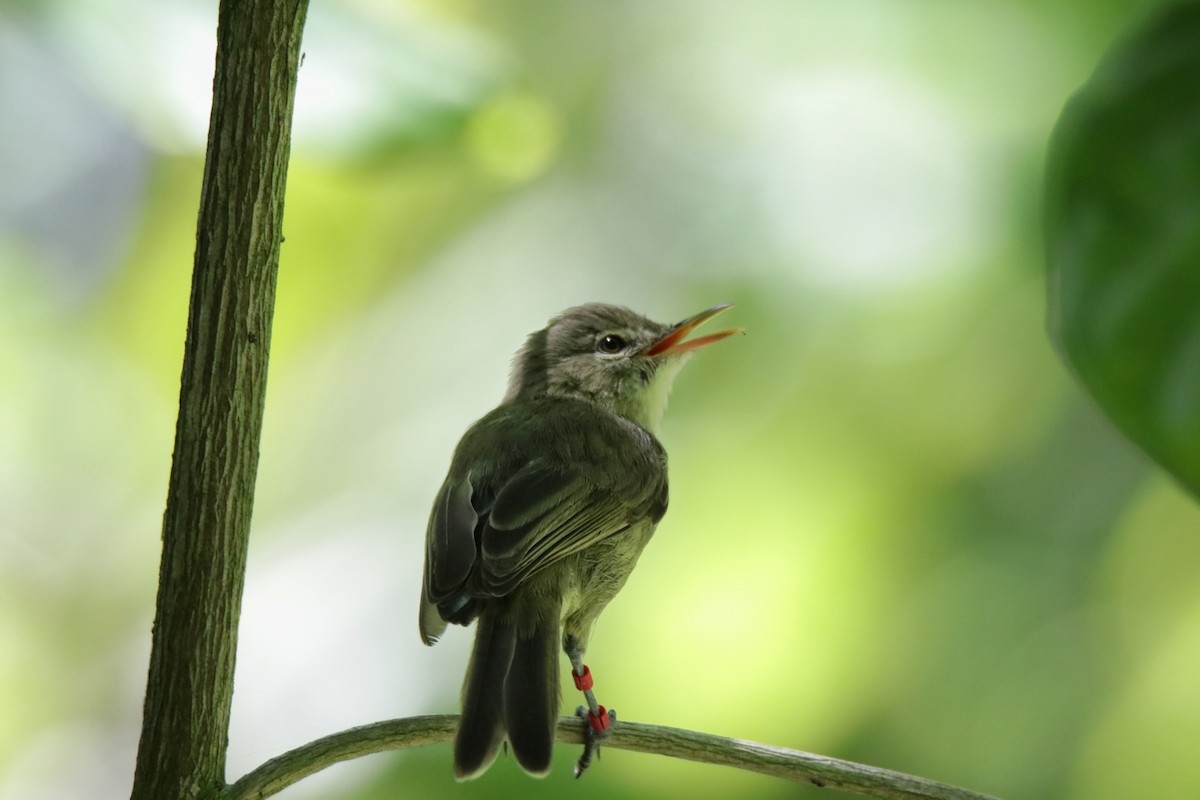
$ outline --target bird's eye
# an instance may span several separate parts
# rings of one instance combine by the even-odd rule
[[[617,334],[607,334],[598,340],[596,348],[598,352],[606,354],[615,354],[621,352],[626,346],[626,340]]]

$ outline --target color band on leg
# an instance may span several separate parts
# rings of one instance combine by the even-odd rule
[[[581,691],[587,691],[592,689],[594,684],[590,669],[585,665],[583,665],[583,671],[582,675],[572,668],[572,675],[574,682],[576,688]]]
[[[602,704],[598,708],[598,714],[588,710],[588,721],[593,730],[598,733],[602,733],[610,728],[612,723],[607,709]]]

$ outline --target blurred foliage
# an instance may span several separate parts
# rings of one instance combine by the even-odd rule
[[[708,350],[681,374],[663,429],[672,475],[671,509],[626,589],[605,613],[589,655],[601,700],[631,719],[695,728],[873,763],[1016,798],[1063,800],[1197,797],[1200,780],[1186,749],[1199,738],[1200,511],[1101,417],[1056,360],[1045,335],[1040,210],[1043,148],[1065,101],[1152,3],[1000,0],[952,4],[905,0],[608,3],[452,0],[337,0],[312,7],[300,81],[266,419],[231,732],[231,778],[288,748],[356,723],[454,709],[471,632],[455,629],[432,651],[416,641],[415,614],[425,516],[459,435],[501,397],[511,352],[553,313],[581,301],[604,299],[667,321],[727,299],[747,334]],[[184,330],[211,69],[215,2],[0,2],[0,391],[0,779],[0,798],[47,800],[128,794],[138,730]],[[1182,250],[1164,249],[1155,231],[1190,232],[1183,192],[1195,165],[1136,167],[1157,141],[1187,141],[1189,88],[1135,93],[1118,81],[1108,93],[1086,88],[1054,145],[1053,167],[1134,182],[1138,227],[1070,228],[1074,250],[1051,261],[1114,303],[1098,309],[1059,293],[1060,321],[1081,325],[1101,396],[1115,396],[1138,425],[1194,431],[1195,416],[1143,416],[1134,403],[1159,399],[1119,383],[1090,338],[1097,315],[1160,297],[1161,329],[1135,315],[1118,354],[1154,346],[1172,318],[1183,331],[1183,291],[1164,280],[1109,290],[1100,282],[1128,256],[1182,280]],[[284,799],[395,797],[823,797],[828,793],[719,769],[611,751],[581,783],[569,777],[574,748],[561,748],[551,777],[534,782],[503,761],[474,784],[454,784],[445,747],[344,764],[286,790]],[[1147,127],[1071,124],[1125,105],[1111,95],[1132,96]],[[1171,341],[1134,367],[1194,369]],[[1134,69],[1120,55],[1104,61],[1096,81]],[[1128,152],[1129,171],[1103,172],[1108,152]]]
[[[1200,3],[1188,2],[1165,6],[1153,19],[1115,46],[1082,90],[1070,102],[1057,129],[1049,160],[1046,217],[1052,331],[1086,386],[1119,427],[1195,493],[1200,494],[1200,265],[1200,66]]]

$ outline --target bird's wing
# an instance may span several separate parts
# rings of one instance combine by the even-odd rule
[[[447,620],[463,609],[469,598],[457,599],[476,561],[477,551],[474,533],[479,518],[472,502],[473,488],[469,476],[462,478],[448,477],[436,497],[427,527],[422,599],[419,620],[421,638],[427,644],[433,644],[444,632]]]
[[[471,477],[447,480],[437,498],[427,531],[425,579],[425,597],[444,619],[454,620],[473,597],[498,597],[506,595],[529,576],[571,554],[627,529],[631,523],[659,513],[665,505],[666,479],[655,474],[640,482],[627,471],[615,485],[601,486],[590,480],[580,471],[533,462],[526,465],[498,488],[491,503],[481,502],[487,494],[473,491]],[[436,620],[431,616],[423,625],[436,639]],[[434,609],[426,608],[423,618]]]
[[[430,575],[438,589],[432,593],[439,596],[446,590],[461,586],[466,579],[475,560],[476,550],[473,532],[478,521],[478,515],[472,503],[473,489],[469,475],[461,479],[448,478],[439,493],[429,521],[427,533],[427,562],[431,568]]]
[[[652,487],[632,485],[626,474],[614,485],[598,485],[577,471],[534,462],[525,466],[503,485],[483,523],[479,542],[481,562],[478,574],[479,589],[490,596],[502,596],[535,572],[628,528],[632,522],[646,515],[644,508]]]
[[[593,410],[558,401],[551,405],[503,406],[475,425],[464,437],[455,456],[456,464],[437,495],[427,530],[424,587],[420,618],[421,636],[429,644],[443,633],[446,621],[467,625],[476,615],[480,601],[505,596],[533,574],[645,519],[659,520],[666,507],[667,486],[664,453],[650,434],[631,430],[619,422],[593,418]],[[521,432],[515,422],[559,427],[558,447],[533,451],[527,436],[497,434],[506,424]]]

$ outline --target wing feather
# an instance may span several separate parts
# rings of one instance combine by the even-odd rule
[[[575,470],[565,471],[544,465],[530,464],[499,492],[493,512],[483,523],[480,538],[479,580],[486,591],[494,596],[503,595],[536,572],[627,529],[634,519],[642,516],[649,487],[604,487],[593,484]],[[534,487],[547,490],[544,495],[529,491]],[[511,485],[515,493],[508,494]]]
[[[656,523],[666,508],[667,484],[664,452],[652,435],[614,416],[598,416],[590,403],[555,398],[502,406],[471,428],[457,448],[451,470],[436,499],[427,530],[424,585],[420,619],[422,637],[428,644],[443,632],[446,621],[467,625],[487,599],[505,597],[533,575],[648,518]],[[535,425],[543,431],[534,439],[527,432]]]
[[[426,590],[430,599],[439,602],[462,587],[466,581],[476,560],[475,529],[480,517],[472,504],[473,487],[469,475],[461,479],[448,478],[439,493],[429,522],[426,557]]]

